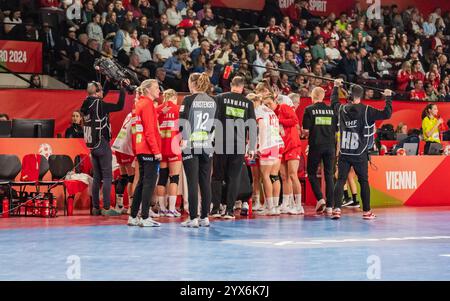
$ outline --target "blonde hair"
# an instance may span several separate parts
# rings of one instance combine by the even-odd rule
[[[260,94],[266,92],[266,90],[270,92],[272,90],[269,87],[268,83],[265,81],[261,81],[263,82],[259,82],[256,86],[255,89],[255,93]]]
[[[261,101],[261,96],[255,93],[250,93],[245,97],[248,99],[253,102],[260,101]]]
[[[157,84],[158,86],[158,81],[155,79],[148,79],[143,81],[138,89],[140,88],[140,92],[141,90],[143,95],[145,91],[145,89],[147,89],[153,84]]]
[[[312,100],[321,101],[322,101],[325,95],[325,90],[323,88],[319,87],[316,87],[312,90],[311,95]]]
[[[168,89],[163,92],[163,102],[166,102],[172,99],[173,98],[177,98],[178,95],[176,91],[172,89]]]
[[[293,102],[294,103],[298,102],[299,104],[300,100],[300,95],[297,93],[290,93],[288,96]]]
[[[204,73],[192,73],[189,78],[189,82],[193,84],[196,90],[200,92],[205,92],[205,93],[209,91],[211,87],[209,76],[207,73],[203,72]]]

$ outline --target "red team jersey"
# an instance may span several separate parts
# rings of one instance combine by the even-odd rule
[[[280,104],[274,111],[278,117],[280,125],[280,133],[284,142],[286,151],[297,148],[301,147],[301,143],[298,129],[297,127],[299,124],[297,116],[295,112],[292,108],[285,104]]]
[[[165,157],[172,157],[177,156],[181,154],[180,144],[179,125],[179,106],[171,102],[166,102],[157,107],[156,111],[158,116],[158,120],[161,137],[161,145],[162,155]],[[166,112],[164,112],[164,108],[168,108]]]

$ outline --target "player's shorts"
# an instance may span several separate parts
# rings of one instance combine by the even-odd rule
[[[261,151],[259,157],[259,164],[261,165],[270,164],[274,161],[282,159],[283,155],[283,148],[278,147],[280,146],[276,146]]]
[[[130,155],[121,153],[119,152],[115,152],[116,160],[117,158],[117,163],[120,165],[132,164],[135,159],[135,156]]]
[[[162,158],[161,162],[168,163],[180,161],[182,161],[182,154],[174,155],[176,154],[173,154],[169,155],[163,155]]]
[[[300,160],[301,156],[301,147],[297,147],[284,152],[283,154],[282,161],[282,162],[286,162],[292,160]]]

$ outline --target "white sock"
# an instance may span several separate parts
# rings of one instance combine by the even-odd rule
[[[252,201],[253,205],[258,204],[260,204],[260,196],[256,194],[252,195]]]
[[[289,206],[290,208],[290,196],[286,194],[284,194],[283,197],[283,201],[281,207],[284,209],[288,208]]]
[[[171,211],[175,211],[176,207],[175,209],[176,206],[177,196],[169,196],[169,210]]]
[[[269,211],[270,210],[273,208],[273,199],[271,196],[270,198],[266,198],[265,201],[266,207]]]
[[[295,194],[295,199],[297,207],[301,207],[302,205],[302,201],[301,194]]]
[[[165,198],[164,196],[158,196],[157,198],[160,208],[161,211],[166,211]]]
[[[276,208],[279,206],[279,197],[274,197],[272,198],[273,202],[273,207]]]
[[[295,208],[295,203],[294,196],[295,195],[291,194],[289,196],[289,207],[294,208]]]
[[[117,194],[116,197],[116,205],[119,207],[123,207],[123,194]]]

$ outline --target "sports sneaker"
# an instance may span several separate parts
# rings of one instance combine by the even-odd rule
[[[268,215],[272,216],[276,216],[277,215],[277,211],[275,207],[271,208],[273,209],[268,210]]]
[[[320,199],[316,205],[316,209],[315,207],[316,214],[322,214],[324,212],[326,205],[326,203],[324,199]]]
[[[264,211],[265,207],[260,202],[256,202],[253,206],[253,211]]]
[[[296,215],[300,214],[296,207],[291,207],[289,208],[288,209],[288,214],[291,215]]]
[[[168,217],[167,215],[169,212],[169,210],[160,210],[158,213],[160,217]]]
[[[177,210],[167,210],[165,214],[166,217],[179,217],[181,216],[181,212],[180,214]]]
[[[368,220],[372,220],[376,218],[376,216],[370,211],[368,212],[363,213],[363,219]]]
[[[119,205],[117,203],[114,209],[116,211],[121,214],[124,214],[124,210],[125,212],[126,210],[123,205]]]
[[[115,210],[111,208],[107,210],[106,209],[102,209],[101,211],[101,215],[106,216],[118,216],[122,214],[120,213]]]
[[[101,210],[98,208],[93,208],[92,211],[92,215],[95,216],[100,216],[101,214]]]
[[[339,209],[334,209],[332,212],[332,216],[331,218],[335,220],[340,219],[341,215],[341,210]]]
[[[327,207],[324,212],[325,215],[329,217],[333,216],[332,215],[332,211],[333,211],[331,207]]]
[[[218,211],[212,211],[210,215],[210,217],[215,218],[221,218],[222,216],[222,214]]]
[[[139,217],[133,218],[130,216],[129,216],[127,224],[129,226],[140,226],[141,222],[140,218]]]
[[[207,216],[206,218],[200,219],[199,224],[200,227],[210,227],[210,224],[209,219]]]
[[[360,205],[358,201],[354,202],[353,200],[350,204],[347,204],[346,208],[360,208]]]
[[[226,214],[226,205],[222,205],[221,203],[220,207],[220,211],[222,217],[223,216]]]
[[[192,220],[189,217],[187,220],[181,223],[182,228],[183,227],[194,228],[198,228],[199,226],[198,218],[196,218]]]
[[[248,214],[249,206],[247,202],[243,202],[240,214],[242,216],[247,216]]]
[[[150,209],[149,212],[149,217],[154,218],[159,218],[160,216],[160,214],[153,211],[153,209]]]
[[[241,209],[242,207],[242,201],[238,200],[239,201],[236,201],[234,208],[234,210]]]
[[[305,212],[303,207],[304,206],[300,205],[297,207],[297,211],[299,215],[304,215]]]
[[[142,227],[159,227],[162,225],[159,222],[155,221],[150,217],[146,218],[148,219],[142,219],[140,225]]]
[[[344,198],[343,200],[342,207],[347,207],[349,204],[353,203],[353,199],[349,197],[350,198]]]
[[[227,219],[232,220],[230,219],[235,219],[235,217],[233,212],[227,212],[227,213],[223,215],[223,219]]]
[[[264,210],[260,210],[256,212],[256,215],[262,216],[266,216],[269,215],[270,211],[267,209],[262,209]]]

